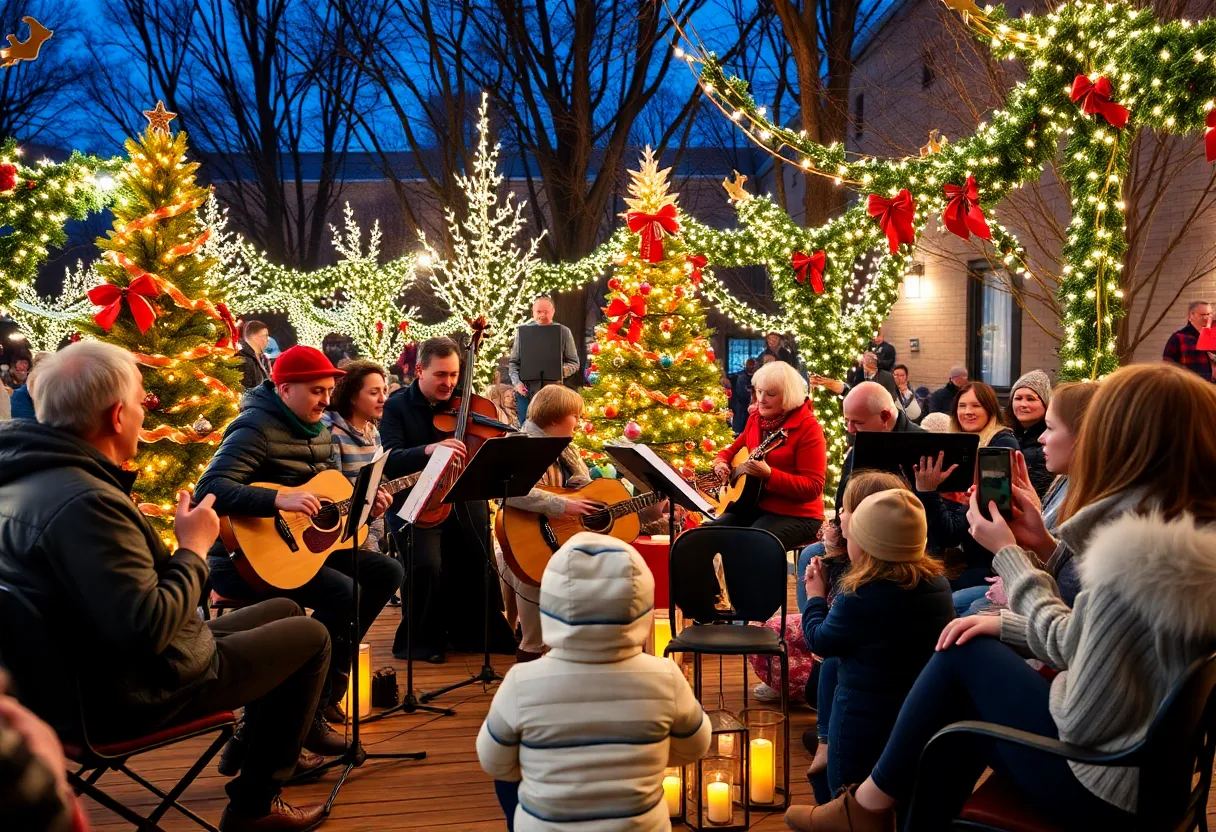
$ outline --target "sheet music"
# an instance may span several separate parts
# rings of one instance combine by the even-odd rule
[[[350,514],[357,518],[357,522],[349,525],[343,540],[349,540],[351,530],[356,530],[361,528],[369,522],[378,489],[379,489],[388,455],[382,447],[376,453],[372,460],[361,468],[357,477],[355,489],[356,493],[365,476],[369,479],[366,489],[364,502],[360,505],[352,505]]]
[[[450,446],[438,445],[430,457],[429,461],[418,481],[410,492],[397,516],[409,525],[414,523],[437,485],[442,474],[454,455],[454,451]]]
[[[687,483],[682,476],[664,460],[656,454],[648,446],[634,443],[631,447],[657,470],[669,484],[673,486],[686,498],[696,505],[698,511],[713,516],[714,512],[713,507],[706,501],[704,497]]]

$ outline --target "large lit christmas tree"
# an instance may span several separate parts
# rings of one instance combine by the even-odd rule
[[[626,253],[619,258],[609,284],[607,321],[596,329],[596,342],[591,348],[589,387],[585,392],[588,418],[578,442],[594,454],[600,453],[604,443],[626,439],[649,446],[687,477],[710,468],[713,457],[733,440],[725,415],[726,402],[701,303],[696,296],[705,259],[687,250],[680,239],[676,195],[669,193],[669,169],[661,170],[648,147],[639,171],[633,171],[625,219],[631,232]]]
[[[125,142],[130,161],[119,174],[113,231],[96,242],[103,254],[96,267],[106,282],[88,291],[89,299],[98,309],[92,318],[91,334],[131,351],[140,366],[147,395],[141,448],[131,467],[139,472],[134,491],[139,506],[168,536],[179,489],[192,487],[221,439],[223,428],[237,415],[241,375],[233,358],[236,343],[232,318],[211,282],[212,261],[199,254],[209,234],[200,230],[196,214],[210,193],[195,183],[196,163],[186,161],[187,141],[185,133],[170,134],[167,114],[159,102],[155,111],[146,112],[151,125],[140,139]]]

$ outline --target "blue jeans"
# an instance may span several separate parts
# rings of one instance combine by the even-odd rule
[[[824,556],[826,550],[823,542],[816,542],[804,548],[798,556],[795,574],[795,584],[797,604],[800,612],[805,607],[807,600],[804,581],[806,570],[812,558]]]
[[[975,586],[954,591],[952,595],[956,616],[961,618],[975,613],[970,610],[975,602],[984,599],[990,585],[986,584],[981,586]]]
[[[820,743],[829,743],[829,756],[831,751],[829,740],[829,730],[840,662],[838,657],[823,659],[820,669],[817,692],[817,720],[816,731]],[[814,778],[811,782],[816,801],[820,806],[833,799],[826,770]]]
[[[936,732],[955,721],[977,719],[1056,739],[1059,732],[1049,710],[1049,682],[1006,645],[992,638],[981,638],[934,654],[906,698],[884,750],[870,775],[881,790],[903,803],[911,798],[922,751]],[[941,818],[955,817],[987,765],[1014,785],[1025,799],[1048,817],[1069,828],[1123,828],[1129,826],[1130,815],[1094,795],[1078,781],[1066,760],[1015,746],[977,739],[954,752],[949,794],[937,794],[931,811],[942,811]],[[929,772],[927,776],[938,777],[942,772]]]

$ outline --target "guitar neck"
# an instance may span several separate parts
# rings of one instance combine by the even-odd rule
[[[411,487],[419,480],[423,472],[420,471],[400,478],[384,482],[379,486],[391,495],[395,495],[401,491]],[[347,499],[335,504],[339,510],[341,514],[345,515],[350,511],[351,505],[351,500]]]
[[[614,519],[636,513],[649,506],[657,502],[660,498],[659,492],[648,492],[648,493],[638,497],[612,505],[608,510],[611,515]]]

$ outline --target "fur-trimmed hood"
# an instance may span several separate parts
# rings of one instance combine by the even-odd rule
[[[1167,522],[1160,514],[1126,513],[1094,530],[1080,563],[1082,590],[1093,592],[1100,587],[1117,595],[1155,631],[1191,641],[1216,640],[1216,525],[1198,525],[1189,514]]]

